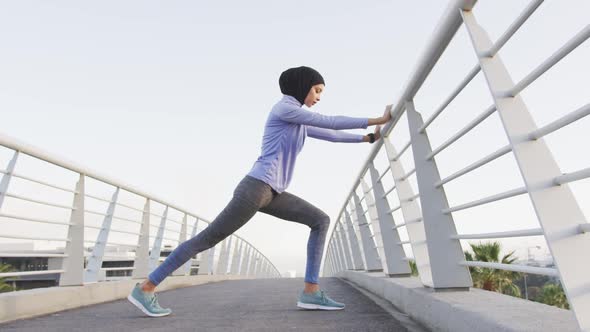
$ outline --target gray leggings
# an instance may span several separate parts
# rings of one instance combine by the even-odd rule
[[[287,192],[277,193],[266,183],[248,175],[243,178],[234,191],[232,199],[219,215],[202,231],[192,238],[179,245],[147,278],[154,284],[158,285],[170,274],[198,253],[214,246],[236,231],[252,218],[258,211],[286,220],[305,224],[311,228],[310,234],[307,245],[307,259],[305,277],[305,282],[317,284],[324,245],[330,221],[329,216],[321,210],[304,200]]]

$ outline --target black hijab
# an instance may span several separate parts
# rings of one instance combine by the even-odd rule
[[[286,95],[289,95],[295,98],[303,105],[304,101],[312,86],[319,84],[325,84],[323,78],[320,73],[309,67],[301,66],[299,67],[291,68],[286,70],[280,75],[279,82],[281,92]]]

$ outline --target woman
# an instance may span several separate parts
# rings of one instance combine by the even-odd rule
[[[199,252],[209,249],[236,231],[253,217],[257,211],[269,214],[279,218],[304,224],[311,228],[307,246],[307,258],[304,289],[299,295],[297,306],[304,309],[342,310],[345,305],[329,298],[319,286],[318,277],[324,245],[330,222],[328,215],[308,202],[285,191],[291,180],[297,155],[303,147],[306,136],[334,142],[373,142],[380,138],[379,126],[371,133],[365,136],[338,131],[342,129],[367,128],[367,126],[384,124],[391,119],[389,106],[382,117],[374,118],[357,118],[342,116],[328,116],[304,110],[301,105],[311,107],[320,101],[320,96],[324,89],[325,84],[322,76],[312,68],[302,66],[285,70],[280,76],[279,83],[283,98],[273,106],[266,122],[262,145],[262,153],[249,173],[243,178],[234,191],[232,199],[211,224],[197,235],[181,244],[168,256],[164,262],[149,275],[147,280],[135,286],[128,299],[146,314],[154,317],[165,316],[171,313],[170,309],[161,308],[154,292],[156,287],[160,283],[170,274]]]

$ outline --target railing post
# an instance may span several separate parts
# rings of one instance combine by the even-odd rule
[[[338,269],[341,271],[346,269],[346,268],[343,255],[341,248],[336,240],[338,239],[335,236],[334,241],[332,241],[333,248],[335,252],[335,254],[337,258],[338,265]]]
[[[218,275],[221,274],[222,267],[223,261],[223,256],[226,250],[227,238],[222,241],[218,243],[219,248],[220,250],[216,264],[214,267],[214,274]]]
[[[197,254],[196,256],[191,257],[187,263],[185,265],[185,273],[186,275],[190,275],[192,272],[192,267],[193,259],[196,259]],[[191,238],[193,238],[197,233],[198,222],[199,220],[200,219],[196,218],[194,226],[191,234]]]
[[[217,245],[209,249],[210,252],[209,257],[209,273],[212,275],[216,274],[215,273],[214,266],[215,268],[215,263],[217,263],[217,261],[215,259],[215,253],[217,249]]]
[[[325,277],[329,276],[329,254],[326,250],[324,259],[322,263],[322,267],[320,270],[320,277]],[[327,250],[327,246],[326,249]]]
[[[337,269],[339,272],[344,270],[344,268],[339,250],[336,244],[337,243],[333,243],[332,247],[334,255],[336,262]]]
[[[332,266],[333,274],[337,274],[340,271],[338,266],[337,259],[336,255],[335,254],[334,248],[335,247],[331,246],[331,254]]]
[[[258,252],[257,259],[255,270],[255,276],[258,277],[262,261],[262,255],[259,253]]]
[[[188,217],[186,213],[185,213],[183,217],[180,234],[179,235],[178,246],[187,240],[187,225],[188,221],[187,219]],[[190,266],[192,258],[188,258],[190,259],[184,264],[172,273],[172,275],[186,275],[187,265],[188,265],[190,269]]]
[[[335,249],[333,244],[331,244],[330,249],[330,251],[332,259],[333,268],[334,274],[340,272],[340,268],[338,263],[338,259],[336,254]]]
[[[262,258],[261,257],[258,265],[257,268],[256,276],[257,278],[261,278],[262,276],[262,271],[264,267],[264,259]]]
[[[360,261],[363,267],[363,270],[366,270],[366,264],[364,250],[360,228],[358,225],[358,219],[354,203],[351,197],[348,203],[348,207],[350,211],[349,216],[350,216],[350,220],[352,227],[349,232],[352,230],[356,237],[357,241],[357,249],[360,255],[361,260]],[[345,208],[345,213],[347,212]]]
[[[245,276],[247,271],[248,257],[248,246],[246,242],[243,242],[242,248],[240,249],[242,253],[241,254],[240,258],[241,260],[238,272],[240,276]]]
[[[488,57],[481,56],[494,45],[486,32],[476,21],[473,13],[461,11],[475,51],[507,136],[533,206],[559,274],[562,286],[582,332],[590,330],[590,296],[588,282],[590,267],[580,261],[580,255],[590,253],[590,243],[588,234],[582,234],[579,228],[586,220],[568,184],[555,185],[555,179],[563,174],[543,138],[530,139],[529,135],[538,129],[521,96],[505,96],[504,92],[511,90],[515,85],[499,55]],[[585,148],[579,147],[580,151]]]
[[[73,210],[71,211],[70,222],[71,225],[68,228],[68,234],[67,238],[71,240],[66,244],[65,256],[62,262],[62,268],[65,272],[60,275],[59,286],[83,285],[84,281],[84,223],[85,209],[84,205],[85,197],[85,176],[81,173],[76,187],[73,202]]]
[[[256,264],[255,262],[254,275],[256,277],[258,277],[258,273],[260,268],[261,260],[262,262],[261,254],[258,252],[257,251]]]
[[[408,262],[404,260],[406,256],[398,231],[392,228],[395,223],[392,215],[387,212],[390,211],[389,204],[385,195],[385,191],[381,182],[377,181],[379,174],[375,167],[372,161],[368,166],[368,170],[372,181],[374,197],[371,194],[369,187],[364,180],[360,180],[368,207],[369,215],[372,221],[373,233],[378,254],[381,259],[381,264],[386,275],[391,277],[396,276],[411,276],[411,271]]]
[[[251,247],[247,244],[244,245],[246,246],[245,248],[242,263],[240,269],[240,275],[247,276],[248,274],[249,263],[250,261]]]
[[[134,271],[133,269],[132,277],[137,279],[142,278],[147,278],[149,271],[149,252],[150,216],[150,199],[146,197],[146,200],[143,211],[142,216],[142,223],[140,229],[140,233],[138,237],[138,241],[135,260],[134,263]]]
[[[251,246],[249,244],[248,246],[247,257],[246,261],[247,265],[245,267],[244,272],[244,276],[249,276],[251,273],[251,266],[253,258],[253,250]]]
[[[260,268],[261,261],[262,261],[261,255],[258,251],[257,253],[256,263],[255,265],[254,272],[255,270],[254,275],[256,277],[258,277],[258,273]]]
[[[338,272],[334,255],[332,246],[331,245],[329,249],[330,261],[330,265],[331,275],[335,275]]]
[[[261,256],[260,267],[258,270],[258,276],[261,277],[264,275],[262,274],[265,264],[266,259],[262,257]]]
[[[353,266],[352,270],[364,270],[364,265],[362,257],[360,250],[360,245],[357,238],[357,234],[354,228],[350,215],[346,209],[344,211],[344,218],[346,227],[345,228],[345,237],[349,243],[352,254]]]
[[[19,154],[19,151],[15,151],[11,160],[8,165],[8,166],[6,170],[6,174],[3,175],[1,180],[0,181],[0,210],[1,210],[6,194],[8,190],[8,187],[14,171]]]
[[[223,245],[222,245],[218,263],[217,268],[217,274],[220,275],[224,275],[228,272],[227,271],[229,260],[229,254],[231,246],[232,237],[230,236],[223,241]]]
[[[432,280],[432,275],[428,253],[428,249],[420,207],[416,199],[408,200],[400,200],[400,206],[412,248],[413,253],[421,281],[425,286],[433,287]],[[408,180],[402,164],[398,157],[397,152],[387,137],[383,137],[384,144],[388,158],[390,162],[391,172],[398,197],[414,197],[414,192]]]
[[[257,258],[257,253],[254,248],[252,251],[253,251],[251,256],[250,259],[250,264],[248,270],[248,276],[253,276]]]
[[[363,213],[363,208],[361,204],[360,200],[356,192],[353,192],[354,207],[355,213],[352,215],[357,217],[356,221],[361,235],[361,239],[365,262],[366,271],[371,272],[383,271],[380,259],[375,248],[375,243],[373,240],[367,219]]]
[[[231,264],[230,270],[230,274],[235,275],[237,275],[239,270],[239,264],[241,255],[241,251],[243,243],[244,242],[238,239],[240,238],[236,238],[236,242],[234,246],[234,251]]]
[[[266,261],[264,274],[265,278],[270,278],[271,276],[271,266],[269,262],[267,261]]]
[[[267,265],[265,264],[267,264],[266,260],[267,259],[263,260],[261,265],[260,274],[259,274],[261,278],[265,277],[266,269]]]
[[[98,274],[102,268],[102,264],[105,248],[107,244],[113,217],[119,192],[119,188],[117,187],[113,195],[102,224],[102,226],[87,264],[84,274],[84,282],[98,282]]]
[[[168,206],[166,206],[160,223],[156,237],[154,241],[154,244],[151,250],[150,257],[149,266],[149,270],[152,271],[159,265],[159,261],[160,257],[164,231],[165,231],[165,227],[167,219],[168,210]]]
[[[353,265],[349,246],[348,241],[347,243],[345,232],[339,220],[336,224],[335,229],[337,235],[339,240],[342,245],[345,254],[346,264],[346,268],[349,269],[354,269],[354,265]]]
[[[198,254],[199,260],[199,264],[198,275],[208,275],[210,274],[213,249],[214,248],[211,248],[204,251],[203,251]]]
[[[233,242],[236,242],[233,240],[234,236],[229,236],[229,240],[227,245],[227,249],[225,255],[225,263],[223,264],[224,266],[224,274],[228,274],[229,273],[230,265],[230,260],[232,245]]]
[[[458,264],[465,259],[459,240],[451,238],[457,234],[452,214],[446,214],[442,211],[449,207],[443,185],[438,188],[434,184],[441,180],[434,158],[429,160],[425,157],[433,152],[426,132],[420,132],[423,122],[421,115],[415,110],[413,102],[409,100],[406,104],[406,112],[408,120],[415,166],[420,196],[425,233],[428,244],[428,249],[432,271],[433,285],[434,289],[445,289],[449,288],[466,289],[472,286],[471,276],[468,268]],[[400,201],[411,199],[408,197],[400,197]]]
[[[328,258],[326,264],[328,264],[328,266],[330,270],[330,274],[333,274],[334,270],[335,271],[333,258],[332,256],[331,247],[332,249],[331,243],[327,246],[326,251],[327,254],[326,254]]]
[[[323,263],[323,266],[321,276],[323,277],[327,277],[331,276],[330,265],[331,264],[330,255],[328,251],[326,251],[326,254],[325,259]]]
[[[321,271],[321,276],[323,277],[327,277],[331,276],[330,267],[331,262],[329,252],[327,252],[327,251],[328,246],[326,249],[326,254],[325,259],[323,263],[323,267]]]

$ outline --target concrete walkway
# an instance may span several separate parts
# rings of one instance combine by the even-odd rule
[[[370,331],[420,331],[419,327],[386,304],[375,302],[363,292],[336,278],[321,278],[320,284],[330,297],[347,305],[343,311],[308,311],[296,307],[297,296],[303,285],[303,278],[290,279],[236,280],[211,283],[167,291],[159,293],[160,305],[172,308],[174,314],[161,318],[147,318],[136,308],[125,300],[90,306],[26,320],[22,320],[0,325],[0,331],[174,331]]]

